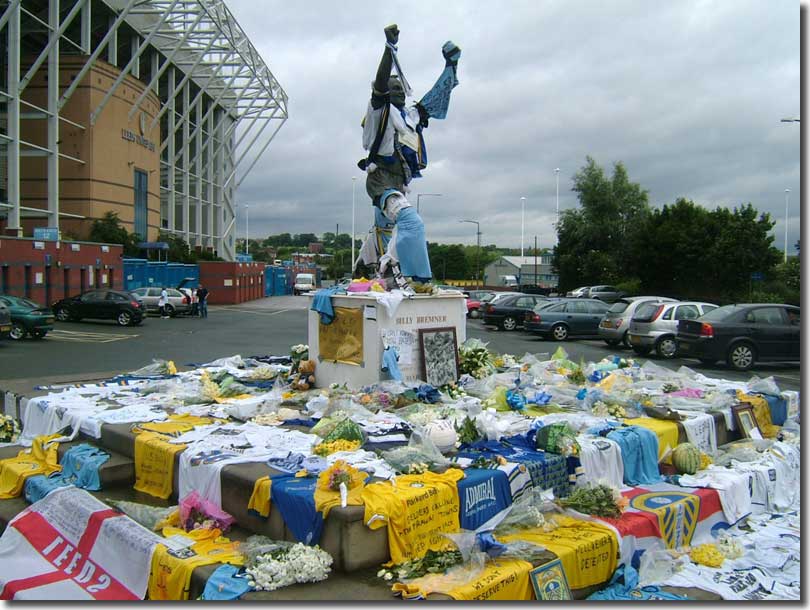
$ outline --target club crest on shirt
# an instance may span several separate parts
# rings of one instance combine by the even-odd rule
[[[691,493],[674,491],[652,492],[640,494],[631,499],[630,506],[638,510],[656,515],[658,522],[661,536],[668,548],[675,548],[690,544],[697,525],[700,508],[700,497]]]

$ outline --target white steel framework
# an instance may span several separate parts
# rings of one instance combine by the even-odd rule
[[[7,217],[7,228],[21,234],[20,217],[33,216],[47,217],[49,226],[59,227],[59,217],[70,216],[59,209],[59,158],[82,164],[83,160],[60,152],[59,125],[66,123],[82,130],[91,129],[126,76],[139,79],[147,86],[131,106],[128,118],[133,119],[150,90],[160,98],[161,107],[149,128],[160,125],[160,170],[161,230],[183,237],[191,245],[213,250],[228,261],[234,259],[235,192],[287,119],[287,96],[222,0],[0,0],[0,38],[7,48],[0,76],[0,182],[0,214]],[[59,114],[99,57],[116,66],[121,73],[96,107],[80,125]],[[20,205],[20,156],[47,156],[47,206],[40,209]],[[36,72],[47,69],[47,104],[42,108],[20,98]],[[66,55],[85,59],[76,77],[64,88],[59,85],[60,57]],[[20,123],[37,120],[47,121],[47,147],[26,140]],[[21,65],[21,53],[25,53],[25,65]]]

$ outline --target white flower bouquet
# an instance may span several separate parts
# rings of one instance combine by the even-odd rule
[[[272,591],[287,586],[298,583],[318,582],[326,579],[331,571],[332,557],[317,546],[312,547],[301,543],[297,543],[292,546],[281,548],[257,557],[245,571],[250,577],[249,584],[256,590]]]

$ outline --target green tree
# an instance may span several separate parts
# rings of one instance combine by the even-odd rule
[[[122,244],[125,256],[137,256],[140,252],[136,245],[142,240],[138,234],[130,234],[122,225],[117,213],[108,210],[101,219],[94,220],[92,224],[89,236],[89,240],[95,242],[113,244]]]
[[[197,253],[191,250],[187,242],[179,236],[166,232],[159,232],[158,241],[169,243],[169,249],[166,253],[166,260],[183,263],[193,263],[197,262]]]
[[[558,243],[555,247],[553,265],[560,277],[560,287],[564,289],[583,284],[605,282],[615,282],[635,275],[638,267],[633,255],[645,221],[650,212],[647,192],[638,184],[630,181],[626,168],[621,162],[614,163],[612,176],[608,177],[594,159],[588,156],[584,167],[575,174],[573,191],[578,194],[579,208],[562,212],[558,226]]]

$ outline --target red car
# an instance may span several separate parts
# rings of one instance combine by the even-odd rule
[[[477,318],[481,317],[482,313],[481,307],[494,297],[495,293],[491,291],[481,290],[474,290],[469,292],[469,295],[467,299],[467,317],[472,318]]]

